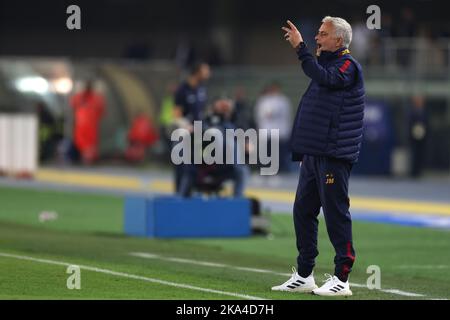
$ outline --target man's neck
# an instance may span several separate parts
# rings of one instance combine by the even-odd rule
[[[328,51],[331,53],[337,53],[346,49],[346,47],[340,47],[338,48],[333,51]]]
[[[319,57],[317,58],[326,59],[332,59],[336,57],[338,57],[344,54],[350,53],[350,51],[345,47],[341,47],[333,51],[322,51]]]

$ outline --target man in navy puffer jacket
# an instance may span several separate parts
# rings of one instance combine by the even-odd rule
[[[350,54],[349,47],[352,35],[352,28],[343,18],[325,17],[315,38],[317,43],[316,51],[317,59],[310,53],[295,25],[288,21],[289,27],[283,27],[286,39],[296,51],[305,75],[311,78],[311,82],[300,103],[295,119],[291,137],[291,147],[294,160],[301,161],[301,172],[294,205],[294,221],[299,255],[297,259],[298,271],[294,270],[292,277],[282,284],[271,289],[281,291],[314,292],[314,294],[328,296],[346,296],[351,295],[348,278],[355,259],[352,237],[352,223],[349,211],[348,182],[352,166],[358,159],[362,138],[365,93],[361,66]],[[317,246],[318,215],[322,206],[328,234],[336,253],[334,260],[335,265],[334,276],[329,275],[325,284],[318,289],[315,283],[313,270],[318,253]]]

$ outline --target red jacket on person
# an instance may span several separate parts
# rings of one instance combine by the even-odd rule
[[[74,127],[74,142],[77,148],[82,154],[86,152],[91,153],[89,152],[97,153],[98,145],[98,131],[101,118],[103,115],[105,107],[104,98],[100,95],[92,91],[84,91],[74,95],[71,99],[70,103],[74,111],[74,116],[75,120]]]

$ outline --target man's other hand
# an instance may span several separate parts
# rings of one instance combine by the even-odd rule
[[[288,27],[282,27],[282,29],[286,32],[284,36],[286,40],[290,43],[293,48],[296,48],[303,40],[301,34],[294,24],[289,20],[287,20]]]

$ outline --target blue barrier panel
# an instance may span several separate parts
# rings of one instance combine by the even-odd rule
[[[251,235],[251,208],[249,199],[215,198],[211,199],[195,198],[184,198],[173,196],[160,196],[147,198],[141,197],[131,196],[125,198],[125,206],[124,219],[125,233],[131,235],[163,238],[184,237],[242,237]]]
[[[128,196],[125,198],[124,209],[124,229],[126,234],[136,236],[146,236],[146,232],[147,228],[146,226],[147,220],[147,213],[146,215],[147,207],[147,199],[143,197],[133,196]]]

